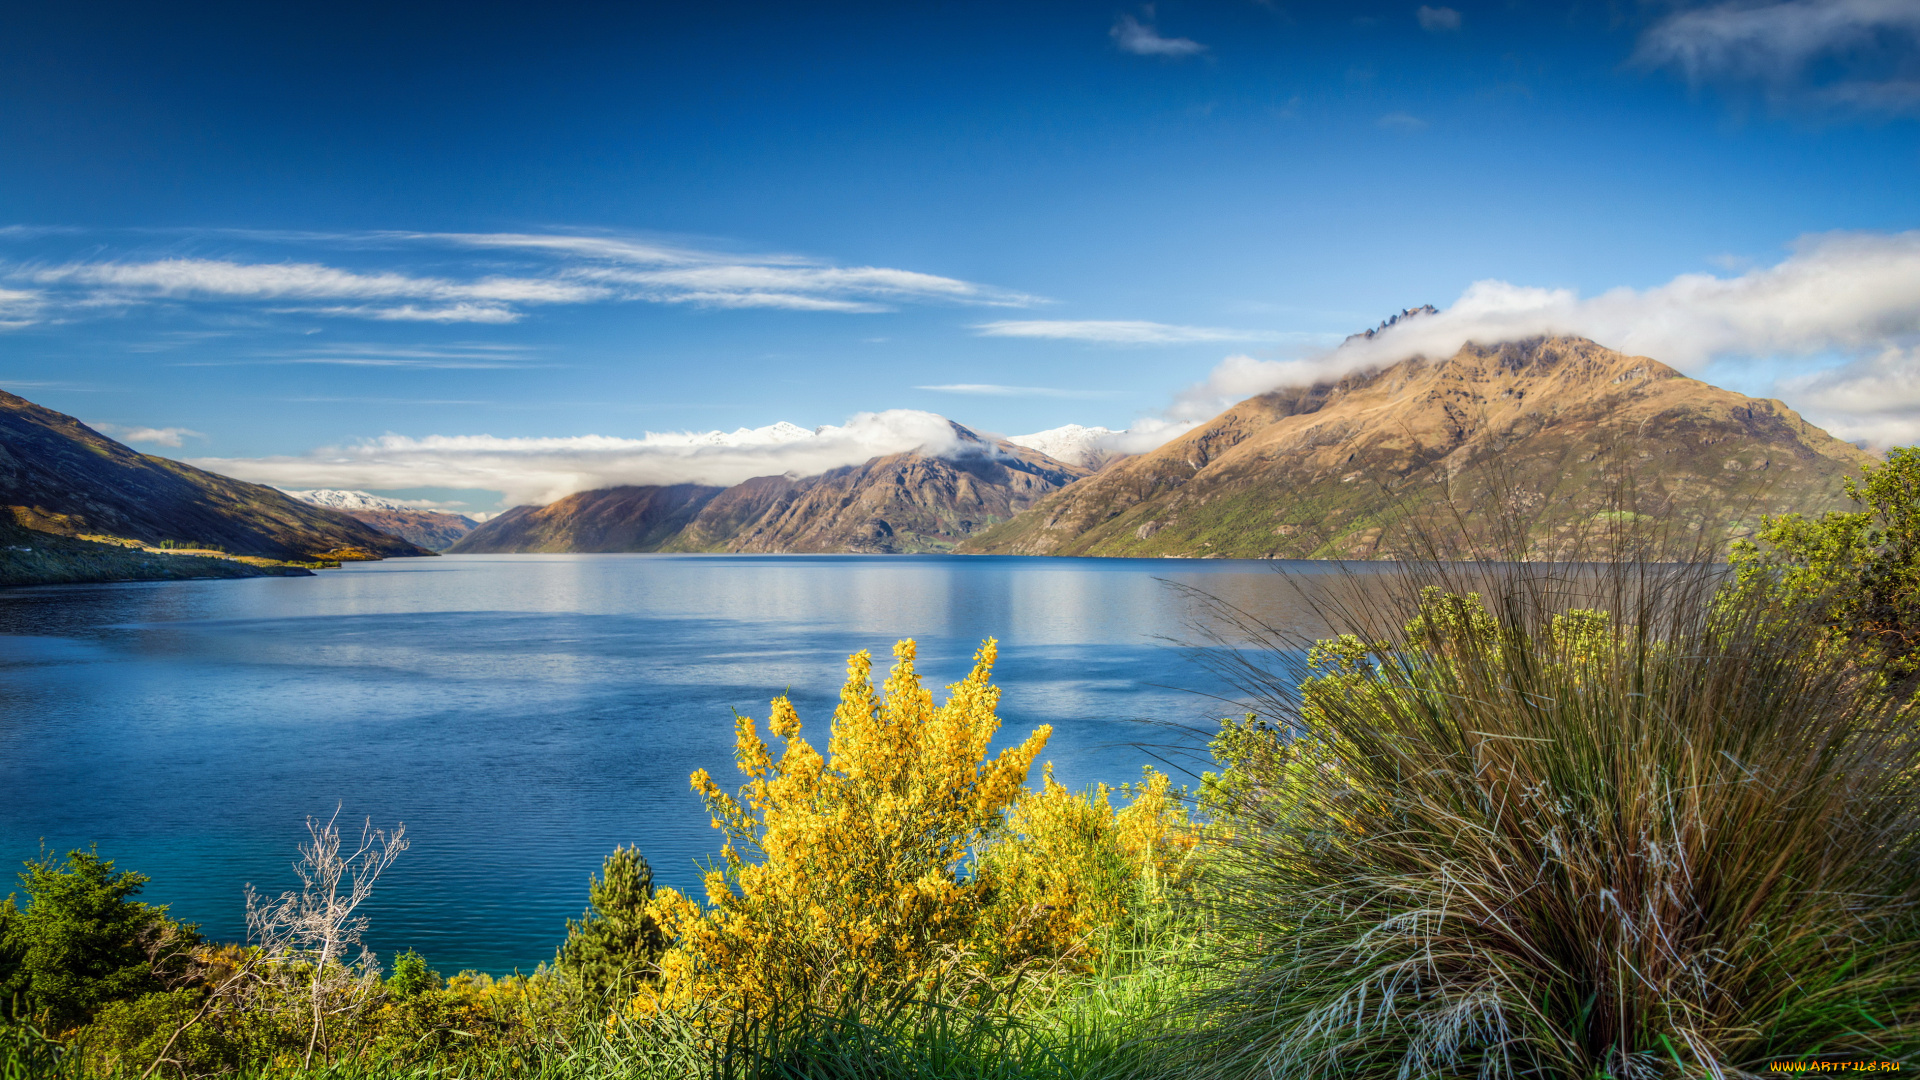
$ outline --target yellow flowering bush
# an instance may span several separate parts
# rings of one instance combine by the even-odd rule
[[[651,911],[674,943],[660,962],[660,983],[635,1003],[642,1011],[707,1000],[753,1011],[781,1001],[807,1001],[826,990],[890,989],[928,983],[960,970],[987,894],[987,884],[967,871],[970,858],[999,830],[1022,791],[1032,762],[1052,732],[1045,725],[989,761],[985,753],[998,728],[998,689],[988,682],[998,647],[990,638],[977,653],[973,669],[940,706],[920,683],[911,639],[896,644],[894,668],[881,693],[873,686],[869,653],[852,655],[824,756],[801,736],[801,721],[786,696],[773,701],[767,729],[786,744],[777,759],[748,716],[736,719],[736,762],[748,781],[735,799],[702,770],[691,777],[726,839],[721,862],[706,878],[707,906],[666,888],[656,896]]]
[[[1021,797],[1009,818],[1010,837],[989,847],[980,858],[978,877],[992,892],[976,932],[976,948],[994,972],[1035,959],[1064,959],[1081,968],[1095,958],[1098,932],[1124,926],[1142,903],[1160,902],[1189,878],[1196,837],[1188,823],[1184,803],[1167,776],[1148,768],[1142,783],[1122,785],[1121,793],[1132,801],[1116,811],[1104,783],[1090,792],[1072,793],[1055,781],[1049,764],[1040,790]]]

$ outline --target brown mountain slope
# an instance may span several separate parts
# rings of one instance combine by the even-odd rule
[[[1047,494],[1086,475],[1087,471],[1010,444],[988,444],[974,437],[980,451],[948,458],[911,453],[890,455],[807,478],[764,477],[752,479],[717,496],[665,550],[749,552],[824,552],[906,553],[945,551],[994,522],[1006,521]]]
[[[375,530],[343,513],[302,503],[273,488],[238,481],[168,459],[141,454],[90,429],[73,418],[0,391],[0,511],[19,526],[64,536],[103,535],[154,544],[169,541],[185,546],[217,548],[236,554],[301,559],[355,549],[375,557],[431,554],[403,540]]]
[[[378,509],[357,509],[344,511],[350,516],[377,530],[399,538],[430,551],[443,551],[477,527],[478,523],[462,515],[435,511]]]
[[[894,454],[811,477],[761,476],[726,489],[694,485],[670,487],[621,487],[574,494],[543,507],[520,506],[486,523],[448,549],[450,553],[559,552],[608,551],[878,553],[945,551],[984,526],[1009,519],[1047,494],[1088,474],[1036,451],[986,440],[956,424],[962,452],[948,457],[911,453]]]
[[[1418,359],[1311,387],[1283,390],[1247,400],[1155,451],[1123,461],[971,540],[962,550],[1014,554],[1275,557],[1393,557],[1402,543],[1392,526],[1451,504],[1466,511],[1467,529],[1483,534],[1494,516],[1479,510],[1502,501],[1524,513],[1539,555],[1561,553],[1583,525],[1614,509],[1613,494],[1628,476],[1638,494],[1633,509],[1669,522],[1677,544],[1703,534],[1716,544],[1751,529],[1760,513],[1819,512],[1840,505],[1840,480],[1871,458],[1811,425],[1778,401],[1750,398],[1693,380],[1654,360],[1615,353],[1583,338],[1551,338],[1485,347],[1469,345],[1445,361]]]
[[[654,552],[680,532],[704,506],[724,489],[718,487],[688,484],[669,486],[626,486],[576,493],[543,507],[518,506],[486,522],[447,549],[450,554],[542,552]]]

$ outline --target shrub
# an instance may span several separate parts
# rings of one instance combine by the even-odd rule
[[[413,998],[427,992],[440,989],[445,983],[439,972],[430,969],[424,957],[414,950],[410,949],[395,958],[393,972],[386,983],[388,994],[397,999]]]
[[[155,993],[107,1004],[75,1041],[87,1070],[94,1075],[141,1076],[158,1063],[155,1072],[178,1076],[201,1075],[235,1070],[241,1063],[241,1048],[216,1023],[190,1023],[200,1012],[206,994],[197,987]]]
[[[656,919],[647,911],[654,898],[653,871],[637,848],[619,847],[603,862],[602,877],[588,879],[589,907],[579,921],[568,920],[567,937],[556,955],[555,968],[564,977],[590,993],[602,996],[618,988],[632,989],[640,983],[656,981],[658,962],[669,944]]]
[[[79,1027],[108,1003],[165,989],[164,976],[184,965],[198,937],[193,928],[171,921],[164,906],[156,907],[134,900],[148,879],[134,872],[116,872],[112,861],[99,858],[96,852],[73,850],[63,864],[50,855],[27,861],[19,879],[29,899],[25,910],[16,910],[10,896],[6,905],[4,950],[12,968],[0,995],[17,1002],[55,1032]]]
[[[1143,911],[1162,905],[1187,881],[1192,869],[1190,854],[1197,839],[1187,823],[1184,803],[1167,776],[1148,768],[1141,784],[1121,786],[1130,803],[1115,811],[1104,783],[1089,792],[1072,793],[1056,782],[1048,765],[1040,790],[1023,794],[1011,810],[1007,836],[987,846],[979,860],[978,877],[990,892],[976,931],[975,950],[996,974],[1032,960],[1065,959],[1083,970],[1098,959],[1097,935],[1126,930]]]
[[[1754,542],[1736,542],[1731,553],[1739,583],[1733,595],[1742,603],[1783,601],[1793,608],[1810,609],[1838,646],[1897,681],[1920,676],[1920,446],[1892,448],[1884,464],[1865,466],[1861,480],[1847,479],[1845,491],[1859,508],[1850,512],[1830,512],[1815,520],[1796,514],[1765,518]]]
[[[989,681],[997,644],[989,638],[977,653],[973,670],[938,707],[919,681],[912,640],[900,641],[883,697],[872,685],[869,653],[852,655],[824,757],[800,736],[801,723],[788,698],[774,700],[768,729],[787,743],[777,760],[744,715],[737,720],[736,759],[748,782],[735,801],[702,770],[691,778],[727,837],[722,864],[707,875],[705,909],[672,890],[662,890],[652,909],[676,943],[661,960],[662,987],[644,998],[647,1008],[706,999],[753,1011],[869,987],[883,993],[936,981],[955,972],[985,897],[985,885],[963,873],[970,855],[1000,827],[1050,729],[1043,727],[989,761],[985,753],[996,731],[998,691]]]
[[[1729,1076],[1812,1054],[1893,1060],[1920,1048],[1920,750],[1911,714],[1822,641],[1818,619],[1780,619],[1780,609],[1717,603],[1713,568],[1615,568],[1584,574],[1552,567],[1418,567],[1405,579],[1433,587],[1344,613],[1352,636],[1324,644],[1301,685],[1292,643],[1267,638],[1272,665],[1246,668],[1248,683],[1265,694],[1265,727],[1227,732],[1238,753],[1208,791],[1229,815],[1210,843],[1221,941],[1210,984],[1194,998],[1186,1064],[1193,1075],[1654,1077]]]

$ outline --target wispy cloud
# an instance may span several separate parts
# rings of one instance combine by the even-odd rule
[[[639,439],[593,435],[557,438],[501,438],[488,435],[411,437],[391,435],[349,446],[323,447],[299,456],[194,459],[193,464],[229,475],[286,488],[335,488],[383,490],[423,487],[501,490],[513,503],[544,503],[574,492],[624,484],[700,483],[730,485],[755,476],[788,474],[809,475],[881,455],[916,450],[949,454],[961,445],[953,424],[936,414],[911,409],[853,415],[845,424],[808,429],[785,423],[732,431],[648,433]]]
[[[31,325],[38,320],[40,310],[43,305],[41,295],[36,291],[15,290],[0,288],[0,329],[13,329]]]
[[[1287,335],[1265,332],[1179,325],[1133,320],[1005,320],[974,325],[973,329],[982,336],[1054,339],[1130,345],[1158,345],[1206,342],[1275,340]]]
[[[937,303],[993,307],[1026,307],[1045,301],[1028,293],[919,271],[877,266],[837,266],[823,260],[790,254],[743,255],[606,235],[534,234],[453,234],[383,232],[323,238],[336,246],[368,245],[400,250],[434,248],[443,263],[449,248],[509,253],[526,266],[522,273],[422,274],[393,269],[362,270],[313,261],[249,261],[233,258],[86,259],[57,264],[0,264],[0,276],[36,286],[36,291],[0,290],[0,326],[30,324],[51,308],[112,308],[155,302],[266,303],[265,311],[395,322],[499,324],[519,321],[533,306],[625,302],[852,313],[886,312],[904,304]]]
[[[1112,396],[1113,391],[1020,386],[995,384],[960,383],[956,384],[921,385],[914,388],[920,390],[956,394],[982,396],[1075,398],[1084,399]]]
[[[1920,112],[1920,5],[1910,0],[1785,0],[1781,2],[1730,2],[1675,12],[1644,33],[1634,57],[1643,66],[1677,68],[1691,83],[1757,87],[1777,104],[1843,108],[1867,112],[1902,114]]]
[[[1455,31],[1459,30],[1462,24],[1462,16],[1458,10],[1448,7],[1437,7],[1422,5],[1416,9],[1416,19],[1423,30],[1435,33]]]
[[[230,359],[176,362],[170,366],[196,367],[314,365],[357,367],[386,367],[455,370],[498,370],[540,368],[556,366],[530,358],[522,348],[479,344],[444,346],[399,346],[374,343],[340,343],[314,348],[270,352]]]
[[[503,324],[518,322],[524,313],[503,305],[462,303],[435,307],[408,304],[393,306],[371,305],[342,305],[269,309],[277,314],[306,314],[326,316],[363,318],[379,321],[402,322]]]
[[[1277,361],[1236,354],[1221,362],[1206,381],[1187,390],[1170,414],[1180,419],[1209,414],[1234,401],[1281,386],[1302,384],[1419,355],[1448,357],[1469,341],[1491,343],[1547,334],[1575,334],[1632,354],[1647,355],[1688,372],[1786,358],[1825,363],[1839,357],[1842,367],[1780,383],[1781,390],[1804,399],[1814,419],[1845,437],[1877,437],[1895,429],[1920,439],[1920,398],[1902,387],[1920,388],[1920,375],[1912,374],[1920,350],[1920,233],[1832,233],[1803,237],[1779,263],[1734,275],[1687,274],[1649,289],[1619,288],[1586,298],[1571,290],[1522,286],[1496,280],[1474,282],[1448,309],[1403,321],[1368,339],[1357,339],[1309,360]]]
[[[205,440],[209,437],[203,433],[183,427],[169,427],[159,428],[140,426],[127,426],[105,422],[90,422],[89,426],[122,442],[149,444],[177,448],[181,447],[185,438]]]
[[[1179,59],[1203,53],[1208,47],[1189,38],[1162,36],[1155,27],[1130,15],[1121,15],[1110,29],[1109,34],[1121,51],[1137,55]]]
[[[41,284],[78,283],[139,295],[181,298],[198,296],[244,299],[371,299],[416,298],[507,303],[578,303],[607,297],[605,288],[553,280],[489,276],[468,283],[389,272],[360,273],[315,263],[242,263],[228,260],[174,258],[140,262],[73,263],[28,271],[25,276]]]
[[[351,397],[335,396],[284,397],[277,400],[298,403],[428,406],[487,406],[497,404],[491,401],[474,399],[433,399],[355,396]]]
[[[1392,112],[1382,116],[1376,121],[1376,125],[1384,129],[1403,132],[1412,132],[1422,130],[1429,126],[1426,120],[1405,112]]]

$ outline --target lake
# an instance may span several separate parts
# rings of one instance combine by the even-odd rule
[[[551,955],[586,900],[586,878],[616,844],[639,844],[662,883],[690,889],[719,844],[687,776],[702,767],[731,789],[733,710],[764,720],[770,698],[790,692],[815,744],[822,746],[849,652],[871,649],[881,670],[897,637],[916,637],[925,681],[944,685],[963,676],[982,637],[1000,639],[1001,745],[1047,723],[1055,732],[1042,756],[1069,787],[1134,780],[1173,733],[1143,721],[1196,724],[1227,710],[1209,695],[1230,692],[1163,638],[1185,638],[1192,601],[1169,581],[1227,598],[1285,625],[1305,618],[1272,563],[955,556],[459,556],[354,564],[313,577],[0,590],[0,857],[12,867],[38,851],[87,846],[153,879],[144,895],[221,940],[242,939],[244,885],[272,894],[294,885],[290,865],[308,814],[405,825],[413,846],[379,883],[368,941],[384,958],[412,946],[443,971],[530,969]],[[1324,575],[1331,564],[1292,563],[1293,572]]]

